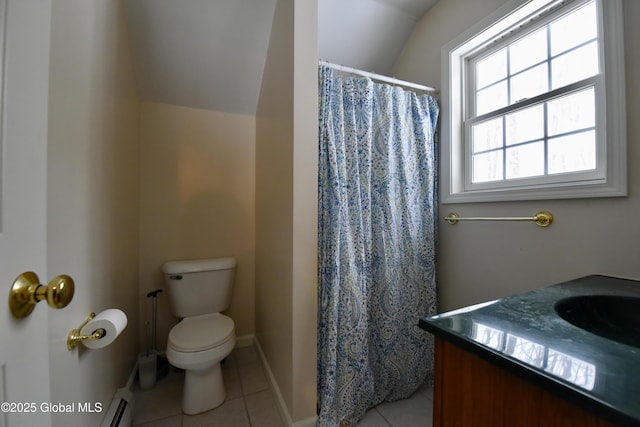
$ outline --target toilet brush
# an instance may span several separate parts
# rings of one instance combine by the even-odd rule
[[[152,298],[152,314],[151,349],[157,354],[156,341],[157,321],[157,294],[162,292],[162,289],[157,289],[152,291],[147,294],[147,298]],[[157,357],[157,378],[159,379],[163,378],[168,374],[169,368],[169,364],[167,358],[162,356],[158,354]]]
[[[157,375],[157,357],[155,352],[150,350],[149,340],[150,338],[150,331],[149,322],[145,320],[145,332],[146,350],[138,356],[138,369],[139,385],[142,390],[148,390],[155,387]]]
[[[149,321],[145,321],[145,340],[147,343],[145,355],[145,357],[149,357],[150,349],[152,345],[152,341],[151,337],[150,326]]]

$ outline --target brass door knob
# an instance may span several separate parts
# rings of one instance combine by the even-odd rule
[[[66,275],[60,275],[55,277],[49,282],[47,286],[41,285],[36,274],[32,272],[25,272],[16,278],[10,291],[9,300],[9,304],[10,310],[15,317],[19,318],[23,318],[27,316],[31,313],[38,302],[45,299],[50,307],[57,309],[65,307],[69,304],[73,297],[74,293],[74,282],[72,278]]]

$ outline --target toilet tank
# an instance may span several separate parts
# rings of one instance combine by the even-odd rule
[[[181,318],[225,311],[230,306],[236,263],[236,259],[230,256],[225,258],[218,258],[191,260],[169,261],[163,264],[162,269],[168,289],[172,313],[176,316]]]

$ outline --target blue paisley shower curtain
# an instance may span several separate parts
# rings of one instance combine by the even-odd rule
[[[433,372],[433,338],[418,327],[419,318],[436,312],[435,254],[436,226],[436,144],[435,129],[439,110],[435,99],[427,95],[420,96],[389,85],[373,83],[370,79],[340,76],[328,67],[320,66],[319,86],[319,289],[318,332],[318,382],[319,426],[353,426],[367,409],[381,402],[408,398]]]

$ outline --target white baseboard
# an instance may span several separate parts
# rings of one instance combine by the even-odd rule
[[[317,416],[313,416],[315,417],[308,418],[304,420],[299,421],[293,424],[294,427],[315,427],[317,424]]]
[[[257,350],[267,376],[267,378],[270,388],[276,399],[276,405],[284,425],[288,427],[315,427],[317,419],[315,416],[307,419],[298,421],[294,423],[290,416],[288,408],[280,391],[277,382],[269,365],[265,355],[257,337],[254,337],[255,346]]]
[[[280,391],[272,371],[266,359],[265,355],[257,337],[255,339],[255,345],[263,365],[265,371],[267,375],[267,379],[270,387],[276,399],[276,405],[282,420],[285,426],[291,427],[294,425],[283,397]]]
[[[245,335],[236,337],[236,341],[234,349],[235,348],[241,348],[253,346],[255,342],[255,336],[252,334],[247,334],[249,335]]]
[[[128,407],[120,416],[120,425],[128,427],[132,424],[135,411],[135,403],[134,388],[137,376],[138,366],[137,358],[133,365],[132,370],[129,375],[126,384],[123,388],[116,390],[111,402],[104,404],[103,402],[105,413],[100,425],[102,427],[106,427],[114,425],[114,417],[119,408],[120,399],[127,401]]]
[[[134,385],[136,381],[138,368],[138,363],[136,358],[132,370],[130,373],[126,384],[125,387],[129,392],[133,393],[134,389]]]

